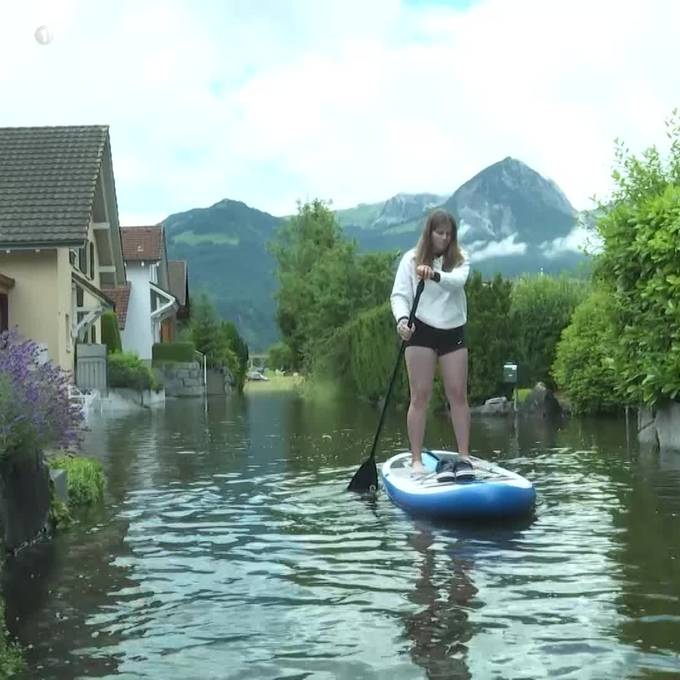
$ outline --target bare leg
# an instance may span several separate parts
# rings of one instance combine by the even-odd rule
[[[410,391],[410,403],[407,416],[407,426],[412,455],[412,467],[415,472],[423,472],[421,455],[425,429],[427,410],[432,390],[434,375],[436,367],[436,354],[433,349],[422,347],[408,347],[405,352]]]
[[[468,350],[464,348],[448,353],[440,357],[439,361],[446,394],[451,410],[451,418],[459,453],[466,458],[469,454],[470,414],[467,397]]]

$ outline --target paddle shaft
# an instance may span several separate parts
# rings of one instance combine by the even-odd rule
[[[384,421],[388,405],[396,378],[406,346],[406,342],[402,340],[397,358],[385,398],[382,411],[369,457],[369,460],[373,460],[375,456],[377,445]],[[411,327],[413,323],[420,298],[424,288],[424,280],[421,279],[417,287],[416,292],[408,320],[408,326]]]

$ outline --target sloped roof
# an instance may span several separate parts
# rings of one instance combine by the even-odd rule
[[[162,256],[163,232],[163,228],[160,224],[151,226],[134,226],[122,227],[121,230],[123,249],[123,256],[125,261],[160,261]]]
[[[185,306],[187,301],[186,299],[187,285],[187,262],[183,260],[173,260],[168,262],[169,280],[169,286],[171,294],[175,296],[180,306]]]
[[[119,327],[122,331],[125,327],[131,287],[130,281],[124,286],[113,288],[103,288],[102,292],[108,296],[114,303]]]
[[[0,128],[0,247],[67,245],[81,245],[86,239],[95,193],[96,184],[109,137],[108,126],[57,126],[53,127],[30,127]]]

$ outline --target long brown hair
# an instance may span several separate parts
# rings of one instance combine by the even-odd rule
[[[416,266],[423,265],[432,266],[434,258],[431,235],[439,227],[451,227],[451,239],[443,255],[442,269],[449,272],[456,266],[460,265],[464,259],[458,244],[457,235],[457,224],[453,216],[445,210],[437,209],[428,216],[416,248],[415,256]]]

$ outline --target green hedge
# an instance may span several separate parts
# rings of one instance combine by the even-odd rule
[[[130,353],[117,352],[109,355],[107,361],[107,370],[109,387],[116,388],[130,388],[140,390],[156,390],[160,387],[151,369],[138,358],[136,354]]]
[[[348,326],[349,353],[349,367],[353,382],[358,392],[373,402],[385,396],[398,354],[400,342],[389,305],[385,304],[359,315],[355,321]],[[406,386],[406,368],[402,366],[395,385],[395,401],[399,402],[407,398],[408,390]]]
[[[122,351],[122,344],[117,316],[112,310],[104,313],[101,317],[101,331],[102,343],[106,345],[109,353]]]
[[[680,187],[668,186],[659,194],[619,203],[597,224],[605,244],[598,263],[598,272],[611,293],[616,321],[617,344],[615,357],[617,384],[625,402],[631,404],[642,402],[650,406],[667,399],[680,399],[680,260],[678,248],[680,241]],[[678,139],[678,162],[680,166],[680,133]]]
[[[185,342],[163,343],[154,344],[152,350],[152,358],[153,362],[193,362],[195,359],[195,346],[193,342]]]
[[[510,328],[515,338],[515,345],[512,357],[518,364],[518,386],[532,387],[539,381],[546,383],[551,389],[555,388],[551,370],[555,357],[556,348],[563,331],[569,324],[575,308],[586,298],[590,291],[590,282],[564,276],[551,276],[538,274],[522,276],[514,282],[511,295],[510,318]]]
[[[400,344],[389,303],[384,304],[358,314],[351,322],[340,328],[315,352],[312,365],[312,379],[329,378],[350,389],[355,394],[374,402],[385,396],[394,367]],[[482,402],[485,398],[503,393],[502,366],[505,359],[511,355],[512,337],[509,318],[511,283],[499,276],[488,282],[483,280],[478,272],[471,277],[467,287],[469,318],[466,333],[470,347],[469,394],[471,402]],[[408,403],[409,393],[406,367],[402,365],[398,374],[392,399],[394,403]],[[432,410],[446,409],[447,402],[442,382],[438,370],[433,387]]]
[[[613,301],[610,294],[602,290],[595,290],[575,310],[571,323],[564,331],[557,346],[553,371],[558,387],[565,391],[575,413],[592,413],[614,411],[620,403],[620,396],[617,392],[618,373],[615,367],[615,353],[619,340]]]

